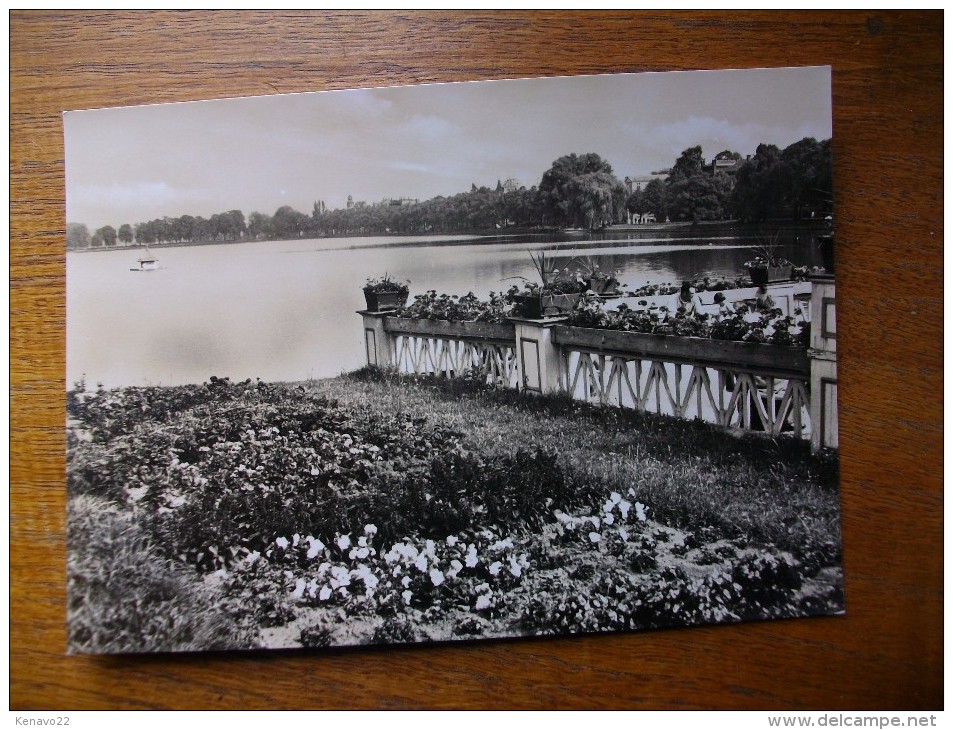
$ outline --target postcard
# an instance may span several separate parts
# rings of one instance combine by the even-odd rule
[[[334,647],[616,632],[835,614],[844,612],[838,462],[831,72],[828,66],[546,78],[350,90],[68,112],[64,116],[66,160],[67,340],[68,649],[72,654]]]

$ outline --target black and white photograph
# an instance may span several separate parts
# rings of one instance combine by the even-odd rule
[[[835,269],[837,238],[832,155],[831,68],[801,67],[514,79],[251,97],[65,112],[66,246],[67,621],[69,653],[92,654],[346,647],[641,631],[844,613],[838,450]]]

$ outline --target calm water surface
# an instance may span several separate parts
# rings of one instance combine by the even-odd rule
[[[67,255],[67,385],[84,378],[89,385],[168,385],[205,382],[211,375],[281,381],[334,376],[363,365],[363,338],[360,318],[355,312],[365,306],[361,288],[367,278],[385,273],[411,282],[411,296],[429,289],[449,293],[485,295],[507,289],[519,275],[536,280],[528,251],[545,251],[559,265],[575,257],[587,257],[631,287],[705,276],[732,278],[740,274],[758,239],[723,230],[693,236],[688,230],[659,232],[613,232],[560,236],[562,240],[533,236],[328,239],[167,248],[153,250],[162,268],[152,272],[132,272],[141,252],[134,249],[73,253]],[[802,233],[798,239],[788,235],[781,253],[802,266],[818,263],[811,235]]]

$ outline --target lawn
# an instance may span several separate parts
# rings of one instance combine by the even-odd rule
[[[842,611],[837,454],[814,455],[799,441],[734,436],[705,424],[588,405],[558,397],[534,397],[470,382],[400,376],[364,369],[335,379],[290,384],[236,383],[214,378],[202,385],[89,391],[80,386],[68,396],[69,580],[70,647],[72,651],[138,651],[342,645],[639,629]]]

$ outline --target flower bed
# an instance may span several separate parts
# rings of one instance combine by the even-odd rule
[[[753,542],[742,533],[705,526],[720,523],[691,510],[694,527],[671,527],[672,515],[686,513],[642,496],[650,468],[639,469],[636,487],[609,487],[580,473],[578,456],[565,460],[552,446],[546,418],[533,418],[541,433],[521,432],[519,445],[501,452],[476,447],[457,428],[407,407],[407,384],[399,385],[399,408],[385,407],[386,394],[375,391],[347,406],[304,387],[213,379],[206,385],[88,392],[80,388],[69,393],[70,594],[72,626],[90,575],[111,584],[95,589],[116,598],[109,620],[137,617],[119,650],[221,647],[222,626],[203,628],[209,646],[189,644],[173,623],[167,631],[185,643],[166,644],[161,636],[137,646],[139,627],[169,625],[156,620],[170,606],[195,604],[166,594],[186,595],[191,575],[210,593],[207,606],[221,606],[223,620],[235,614],[247,631],[235,632],[232,646],[314,646],[634,628],[803,613],[807,599],[837,606],[836,581],[829,581],[830,595],[801,589],[819,569],[803,562],[823,546],[794,541],[783,549]],[[94,554],[84,555],[76,534],[94,532],[102,522],[87,508],[104,503],[131,526]],[[156,594],[124,584],[143,580],[134,570],[114,570],[144,545],[143,560],[156,566],[152,584],[160,585],[168,565],[177,578]],[[80,650],[102,648],[92,637],[109,636],[91,609],[70,644]],[[471,400],[464,409],[473,424],[490,430],[505,414],[488,402],[486,423],[471,420],[479,406]],[[589,439],[613,437],[619,426],[603,429],[584,426]],[[654,429],[634,428],[625,432],[644,440]],[[447,408],[460,412],[460,398],[448,395]],[[486,389],[486,398],[517,396]],[[125,535],[142,535],[123,550]]]

